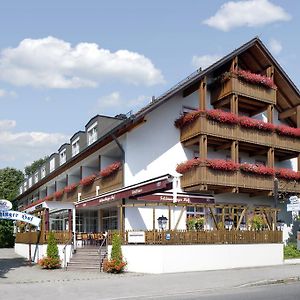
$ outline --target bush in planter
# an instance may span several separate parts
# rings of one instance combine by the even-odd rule
[[[187,230],[195,230],[196,228],[196,218],[192,217],[188,217],[190,218],[187,218],[186,224],[187,226]]]
[[[61,266],[61,262],[59,257],[59,253],[57,243],[53,232],[50,232],[48,238],[47,253],[47,257],[43,257],[42,259],[38,261],[38,264],[44,269],[53,269],[58,268]]]
[[[103,268],[104,272],[113,273],[119,273],[123,272],[125,267],[128,264],[123,259],[122,251],[121,246],[121,238],[119,234],[117,233],[113,233],[112,244],[111,259],[106,259],[103,264]]]
[[[254,215],[250,221],[251,227],[251,228],[255,230],[259,230],[263,229],[263,227],[265,223],[263,219],[260,215]]]

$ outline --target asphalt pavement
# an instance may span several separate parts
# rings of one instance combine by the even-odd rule
[[[291,286],[290,291],[297,294],[299,298],[269,298],[273,299],[300,299],[300,264],[287,264],[278,266],[211,271],[164,274],[159,275],[149,274],[127,273],[120,275],[109,274],[94,272],[73,272],[61,270],[42,270],[38,266],[29,264],[22,258],[15,254],[12,249],[0,249],[0,286],[1,294],[0,299],[10,298],[16,300],[20,299],[24,300],[35,298],[50,300],[62,298],[65,300],[82,298],[86,300],[93,299],[196,299],[200,298],[215,299],[228,299],[226,298],[213,298],[227,295],[231,299],[240,293],[247,293],[256,296],[252,299],[268,299],[259,297],[256,293],[268,291],[278,286],[285,289],[287,286]],[[245,294],[245,298],[240,296],[240,299],[251,299]]]

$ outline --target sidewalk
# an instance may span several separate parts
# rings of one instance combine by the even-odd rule
[[[226,290],[248,286],[272,283],[277,280],[285,280],[291,278],[294,280],[299,280],[300,272],[300,265],[296,264],[255,268],[197,272],[156,275],[127,273],[123,275],[113,275],[101,273],[91,273],[85,272],[77,273],[60,270],[49,271],[40,269],[36,266],[28,266],[23,262],[9,249],[0,249],[0,288],[5,290],[5,296],[13,296],[13,299],[27,299],[23,297],[28,293],[28,298],[40,297],[38,299],[51,299],[64,295],[64,300],[78,298],[79,294],[86,299],[128,299],[155,297],[162,295],[169,295],[194,292],[192,291],[203,292],[222,290]],[[41,297],[41,290],[45,290],[45,292]],[[16,284],[21,287],[16,289]],[[3,269],[3,261],[5,266]]]

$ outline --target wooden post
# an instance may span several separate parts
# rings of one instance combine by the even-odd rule
[[[119,212],[120,220],[119,229],[122,233],[123,232],[123,228],[124,230],[123,225],[123,206],[122,203],[119,207]]]
[[[231,113],[236,114],[238,114],[238,96],[235,94],[233,94],[230,98],[230,107]]]
[[[199,109],[201,110],[205,110],[206,108],[206,103],[207,87],[207,80],[206,76],[201,80],[200,84],[199,93]]]
[[[206,135],[202,135],[200,136],[199,145],[199,158],[203,159],[207,159],[207,137]]]
[[[297,169],[299,173],[300,171],[300,154],[298,154],[297,161]]]
[[[155,207],[153,207],[153,231],[155,231],[155,221],[156,223],[155,216]]]
[[[272,79],[273,81],[274,77],[274,66],[272,65],[273,66],[269,66],[266,70],[266,76]]]
[[[271,168],[274,168],[274,148],[269,148],[267,154],[267,166]]]
[[[72,209],[68,209],[68,231],[71,232],[72,232],[72,226],[73,228],[72,223]]]
[[[297,123],[296,126],[297,124],[297,128],[300,128],[300,106],[299,104],[296,108]]]
[[[233,141],[231,145],[231,160],[235,162],[236,163],[238,163],[239,159],[238,143],[237,141]]]
[[[274,119],[274,106],[270,104],[269,106],[268,104],[267,111],[267,120],[269,123],[273,123]]]
[[[237,71],[238,69],[238,56],[235,56],[232,61],[230,69],[231,72]]]
[[[169,230],[171,230],[171,207],[169,204],[168,208],[168,212],[169,222]]]

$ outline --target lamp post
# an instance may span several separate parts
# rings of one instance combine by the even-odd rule
[[[162,215],[162,216],[157,219],[159,228],[161,230],[166,230],[168,218],[166,218],[166,217]]]

